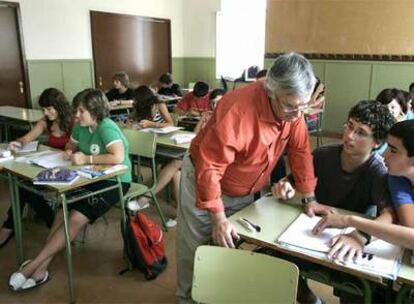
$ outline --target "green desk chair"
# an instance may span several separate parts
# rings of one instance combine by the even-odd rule
[[[126,224],[125,209],[125,205],[131,200],[137,197],[148,193],[150,194],[161,219],[162,225],[167,232],[166,222],[162,211],[160,207],[154,191],[156,187],[157,179],[155,156],[156,148],[156,135],[149,132],[145,132],[129,129],[123,129],[123,132],[129,143],[129,151],[131,156],[137,160],[137,176],[141,176],[140,172],[141,162],[141,158],[143,157],[150,160],[152,176],[152,185],[148,187],[142,183],[132,182],[129,191],[124,197],[122,209],[124,225]]]
[[[290,262],[270,256],[243,250],[211,246],[201,246],[197,248],[195,255],[193,284],[192,287],[192,297],[196,302],[211,303],[296,303],[296,299],[299,271],[296,265]]]

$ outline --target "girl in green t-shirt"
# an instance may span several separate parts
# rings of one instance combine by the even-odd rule
[[[76,112],[77,122],[73,130],[71,138],[66,147],[65,154],[67,158],[72,160],[73,165],[100,164],[124,164],[129,168],[128,172],[121,176],[123,194],[127,192],[130,186],[131,176],[130,170],[131,166],[128,155],[128,143],[119,128],[108,117],[108,103],[104,93],[99,90],[89,89],[84,91]],[[47,282],[49,277],[48,267],[54,256],[65,247],[65,240],[62,211],[56,215],[45,245],[34,259],[25,262],[21,268],[10,276],[9,281],[10,288],[16,292],[33,288]],[[116,188],[68,205],[70,211],[69,220],[69,230],[72,241],[86,224],[93,222],[108,211],[110,207],[119,201],[119,192]],[[113,186],[116,182],[112,180],[104,180],[85,186],[85,190],[95,191]]]

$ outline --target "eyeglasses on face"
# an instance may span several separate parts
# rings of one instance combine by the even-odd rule
[[[354,132],[352,133],[356,135],[355,136],[362,139],[371,137],[373,135],[371,132],[371,134],[360,128],[356,128],[350,121],[348,121],[343,125],[345,133],[346,132]]]
[[[309,102],[306,103],[299,106],[293,106],[289,104],[287,104],[281,101],[279,97],[276,95],[274,95],[276,101],[277,101],[281,108],[283,112],[287,113],[291,113],[306,112],[311,110],[312,108]]]

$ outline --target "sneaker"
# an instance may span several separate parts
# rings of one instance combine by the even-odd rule
[[[169,218],[166,223],[166,225],[168,228],[172,228],[176,226],[177,225],[177,221],[174,219]]]
[[[133,212],[144,209],[149,207],[149,205],[150,199],[146,197],[142,196],[144,197],[141,197],[137,200],[133,200],[129,201],[127,205],[127,209]]]

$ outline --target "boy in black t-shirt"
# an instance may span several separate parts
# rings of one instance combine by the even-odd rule
[[[172,77],[170,73],[165,73],[160,76],[159,81],[161,87],[158,91],[158,94],[163,95],[172,96],[176,97],[177,96],[181,97],[184,94],[182,94],[180,86],[178,84],[174,83]]]
[[[128,87],[129,83],[129,79],[128,75],[124,72],[117,72],[113,77],[113,89],[112,89],[106,93],[109,102],[110,101],[133,100],[133,90]]]

